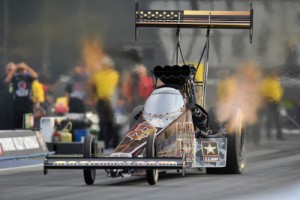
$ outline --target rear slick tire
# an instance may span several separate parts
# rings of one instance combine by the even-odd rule
[[[146,147],[146,157],[149,158],[153,158],[157,157],[157,152],[155,142],[155,136],[153,135],[148,135]],[[159,174],[157,169],[147,169],[146,171],[146,175],[148,183],[151,185],[155,185],[157,183]]]
[[[227,158],[226,167],[220,168],[206,168],[207,175],[208,174],[240,174],[242,173],[245,166],[246,161],[245,156],[245,139],[243,121],[243,117],[242,113],[240,109],[235,108],[231,110],[236,113],[235,114],[235,118],[237,125],[234,131],[227,134],[226,139],[227,137]],[[211,109],[209,112],[210,116],[210,122],[212,126],[211,128],[216,129],[216,125],[218,124],[214,112],[215,109]],[[221,124],[220,127],[218,128],[221,128]]]
[[[94,137],[92,135],[88,134],[85,138],[84,142],[83,155],[84,158],[88,158],[95,157],[96,153],[96,146]],[[87,185],[91,185],[94,183],[96,175],[96,170],[94,169],[85,169],[83,170],[84,180]]]

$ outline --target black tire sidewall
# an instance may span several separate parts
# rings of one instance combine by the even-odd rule
[[[146,146],[146,157],[149,158],[153,158],[157,157],[157,150],[155,142],[155,136],[154,134],[152,135],[148,135]],[[146,174],[147,180],[150,185],[155,185],[158,179],[158,171],[154,169],[148,169],[147,171],[146,169]]]
[[[234,116],[236,117],[237,122],[235,122],[239,125],[235,128],[234,132],[228,132],[227,135],[227,160],[225,173],[234,174],[241,174],[245,165],[245,157],[244,152],[245,154],[244,137],[244,129],[242,115],[241,111],[237,107],[233,108],[233,112],[235,112]]]
[[[240,109],[236,107],[234,107],[231,109],[235,116],[237,121],[238,125],[232,133],[227,133],[227,158],[226,167],[222,168],[207,168],[207,173],[215,174],[241,174],[245,165],[245,142],[243,118],[242,113]],[[217,122],[216,113],[215,115],[216,108],[214,107],[209,109],[209,113],[210,119],[209,127],[214,131],[219,129],[225,126]]]
[[[95,141],[93,136],[89,134],[85,137],[84,143],[83,154],[84,159],[85,158],[88,158],[95,157],[96,150],[95,147]],[[84,181],[85,179],[86,184],[91,185],[93,184],[96,176],[96,170],[94,169],[84,169],[83,171],[84,177]]]

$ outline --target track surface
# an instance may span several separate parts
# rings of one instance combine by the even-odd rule
[[[106,176],[105,172],[98,170],[95,184],[92,186],[85,186],[83,179],[82,172],[77,170],[71,171],[51,170],[46,177],[42,173],[42,167],[40,167],[26,171],[0,172],[0,200],[17,199],[32,200],[36,199],[41,200],[66,200],[83,199],[87,200],[94,199],[100,200],[105,199],[173,199],[210,199],[300,199],[300,192],[296,189],[300,187],[300,135],[288,135],[286,141],[262,141],[260,148],[248,143],[246,147],[247,151],[247,167],[242,175],[207,175],[205,171],[189,170],[186,176],[184,177],[174,171],[160,176],[158,184],[154,186],[149,186],[144,177],[112,178]]]

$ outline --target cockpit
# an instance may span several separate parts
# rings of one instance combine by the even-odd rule
[[[185,102],[183,97],[181,93],[176,89],[169,87],[164,87],[154,90],[147,100],[144,107],[143,117],[147,122],[152,123],[154,120],[156,124],[151,124],[157,127],[161,127],[157,125],[159,125],[163,126],[179,116],[184,112],[185,108]]]

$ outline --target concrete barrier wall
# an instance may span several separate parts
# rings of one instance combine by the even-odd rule
[[[5,131],[0,131],[0,160],[11,159],[22,158],[47,155],[48,151],[47,146],[46,146],[43,135],[38,131],[24,130],[9,130]]]

